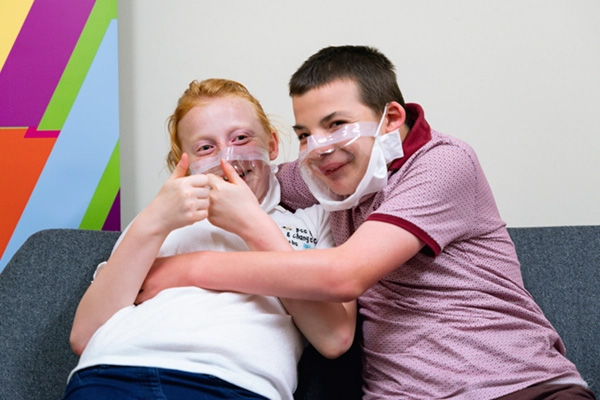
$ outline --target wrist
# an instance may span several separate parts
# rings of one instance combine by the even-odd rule
[[[137,227],[146,235],[152,237],[160,237],[164,238],[170,233],[171,229],[164,223],[163,219],[157,216],[157,213],[153,212],[151,208],[149,207],[140,212],[140,213],[135,219],[132,224],[132,228]]]
[[[289,243],[282,233],[280,228],[269,215],[265,214],[263,218],[256,220],[239,235],[245,242],[251,251],[281,251],[292,250],[292,249]]]

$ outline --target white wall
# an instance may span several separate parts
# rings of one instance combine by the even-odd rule
[[[452,0],[392,0],[268,1],[123,0],[119,2],[119,31],[122,188],[122,225],[126,225],[153,197],[169,174],[164,161],[168,146],[165,121],[174,108],[177,99],[192,79],[223,77],[243,82],[290,136],[294,120],[286,88],[289,77],[304,60],[323,46],[345,44],[368,44],[379,48],[395,63],[400,86],[407,101],[421,103],[433,128],[468,141],[476,150],[493,189],[503,218],[511,226],[600,224],[600,134],[596,117],[600,110],[600,2],[593,0]],[[282,160],[296,157],[295,142],[284,143]]]

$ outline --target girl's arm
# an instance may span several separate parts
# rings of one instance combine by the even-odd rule
[[[128,228],[107,262],[102,268],[82,298],[76,311],[70,338],[71,346],[76,354],[80,355],[95,331],[119,310],[134,303],[149,269],[152,265],[165,238],[172,230],[206,218],[208,201],[207,176],[200,175],[184,178],[187,170],[187,156],[186,154],[150,205],[139,214]]]
[[[209,212],[209,219],[212,224],[220,227],[240,236],[252,251],[282,251],[294,254],[294,250],[282,233],[279,227],[268,214],[263,211],[256,197],[231,166],[223,160],[221,166],[227,178],[227,182],[215,176],[210,176],[210,184],[211,190]],[[323,355],[330,358],[338,357],[350,347],[353,341],[356,323],[356,304],[354,300],[347,303],[327,302],[281,298],[281,300],[297,326],[311,344]],[[298,252],[312,251],[306,250]]]

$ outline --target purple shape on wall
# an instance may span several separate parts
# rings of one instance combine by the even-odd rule
[[[108,215],[102,228],[102,230],[107,231],[121,231],[120,224],[120,189],[116,196]]]
[[[35,0],[0,73],[0,126],[11,127],[37,127],[44,113],[71,55],[96,0]]]

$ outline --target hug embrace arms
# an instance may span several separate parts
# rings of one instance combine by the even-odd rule
[[[161,259],[155,277],[173,276],[173,286],[191,284],[206,288],[310,300],[331,301],[358,300],[365,399],[430,398],[474,399],[517,398],[541,391],[555,391],[567,398],[581,392],[580,398],[595,398],[573,364],[566,358],[563,342],[524,286],[515,247],[500,216],[490,188],[473,149],[461,140],[431,129],[419,104],[404,103],[391,62],[376,49],[363,46],[326,47],[308,59],[291,78],[290,88],[300,151],[300,160],[281,166],[278,173],[284,204],[291,208],[302,208],[318,202],[331,213],[331,226],[336,247],[305,252],[255,252],[243,253],[199,252]],[[150,288],[149,296],[161,289],[161,279],[150,278],[143,284]]]

